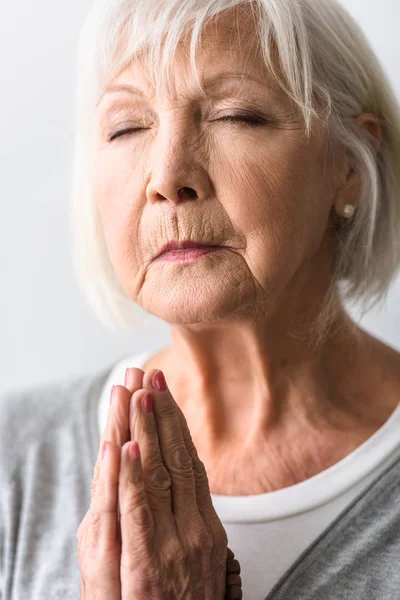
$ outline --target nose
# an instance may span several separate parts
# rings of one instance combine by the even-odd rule
[[[147,199],[153,203],[166,200],[175,205],[183,201],[192,200],[205,200],[211,196],[212,186],[209,175],[200,158],[205,156],[199,142],[192,142],[196,137],[196,133],[192,128],[178,131],[170,128],[169,132],[160,130],[154,139],[151,151],[150,177],[146,190]],[[190,140],[187,139],[190,133]]]

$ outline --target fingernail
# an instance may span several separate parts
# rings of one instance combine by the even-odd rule
[[[152,412],[153,404],[153,400],[152,396],[150,392],[147,392],[142,398],[141,402],[143,411],[146,413],[150,413]]]
[[[128,382],[129,378],[129,368],[127,368],[125,372],[124,386],[127,387]]]
[[[167,387],[164,375],[162,371],[158,370],[154,373],[154,374],[152,378],[152,385],[153,389],[160,391],[166,391]]]
[[[140,456],[140,452],[138,443],[136,442],[134,442],[130,444],[129,449],[129,455],[131,459],[131,460],[136,461],[138,460]]]
[[[110,405],[111,405],[113,398],[115,387],[115,385],[113,385],[111,389],[110,400]]]

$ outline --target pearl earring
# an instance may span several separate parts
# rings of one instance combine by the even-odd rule
[[[343,209],[343,217],[345,217],[347,219],[351,218],[354,214],[355,210],[355,206],[351,204],[346,204]]]

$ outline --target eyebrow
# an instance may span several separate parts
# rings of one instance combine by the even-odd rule
[[[266,81],[252,74],[233,72],[223,72],[225,73],[220,73],[212,77],[206,78],[202,83],[203,89],[214,89],[230,79],[239,79],[243,81],[249,80],[265,87],[268,85]],[[125,83],[118,84],[115,84],[108,87],[103,91],[97,103],[97,107],[99,105],[105,95],[111,93],[118,93],[125,92],[145,98],[145,92],[141,89],[133,85]]]

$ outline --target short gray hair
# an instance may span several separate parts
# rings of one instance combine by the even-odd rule
[[[107,326],[113,328],[118,324],[129,328],[136,325],[137,306],[124,292],[117,279],[108,254],[99,214],[94,199],[93,166],[96,106],[103,88],[137,56],[145,51],[155,86],[168,85],[173,55],[184,32],[191,32],[190,58],[197,84],[201,87],[196,67],[196,53],[202,29],[209,20],[225,10],[246,5],[256,21],[255,42],[259,42],[267,68],[300,109],[306,134],[310,136],[311,120],[315,116],[326,125],[330,140],[346,148],[361,176],[361,195],[355,215],[350,221],[336,219],[337,250],[331,292],[324,303],[319,324],[323,329],[332,314],[337,290],[343,300],[361,302],[365,311],[385,299],[390,284],[400,265],[400,107],[384,71],[359,25],[337,0],[167,0],[96,0],[88,13],[79,42],[77,68],[77,107],[70,219],[74,268],[79,284],[96,315]],[[380,120],[383,130],[383,139],[378,155],[374,153],[372,136],[355,122],[355,117],[362,112],[373,112]],[[271,56],[272,41],[280,58],[281,73],[277,72]]]

